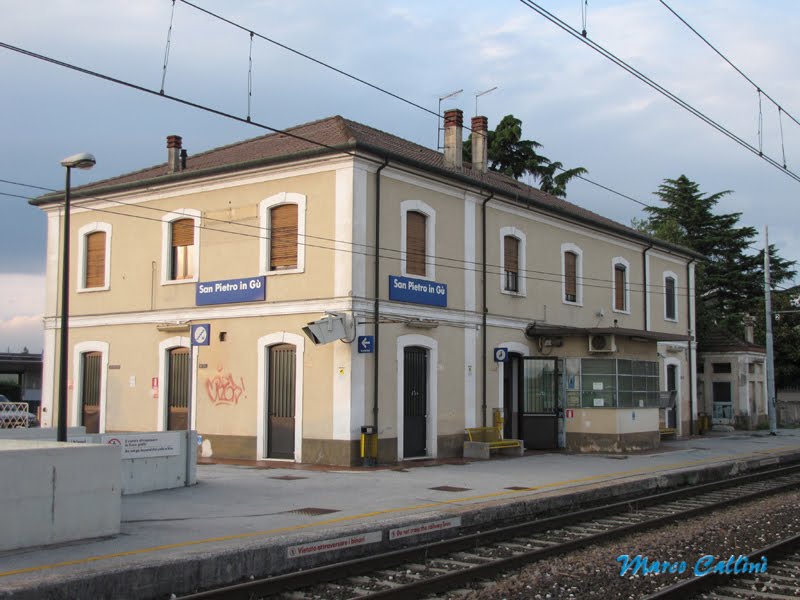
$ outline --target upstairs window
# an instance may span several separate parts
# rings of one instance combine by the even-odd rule
[[[577,302],[577,270],[578,256],[575,252],[569,251],[564,253],[564,300],[568,302]]]
[[[406,273],[410,275],[417,275],[426,276],[426,253],[427,248],[426,241],[427,219],[426,215],[420,212],[414,211],[408,211],[406,214]]]
[[[196,247],[195,249],[194,231],[195,225],[194,219],[188,218],[184,219],[179,219],[171,222],[170,235],[171,244],[170,265],[170,280],[180,280],[191,279],[195,277],[194,267]]]
[[[86,262],[84,288],[100,288],[105,286],[105,264],[106,242],[106,233],[102,231],[99,231],[88,234],[85,239],[86,245]]]
[[[269,255],[270,259],[269,270],[272,271],[292,269],[297,269],[298,265],[298,206],[294,204],[284,204],[270,208]]]
[[[504,254],[503,272],[504,270],[504,290],[515,293],[520,292],[519,281],[519,256],[520,240],[515,237],[507,234],[504,238],[503,250]]]
[[[664,315],[666,320],[677,321],[677,277],[672,273],[666,273],[664,279],[665,307]]]
[[[110,252],[112,228],[110,224],[101,222],[95,222],[82,226],[79,231],[79,239],[78,276],[77,287],[79,292],[88,291],[100,291],[109,289],[110,269]]]
[[[629,304],[628,273],[628,262],[620,258],[615,258],[613,262],[613,281],[612,285],[613,291],[613,303],[614,311],[627,313],[630,309]]]
[[[307,199],[305,195],[294,192],[281,192],[259,201],[259,225],[261,229],[260,254],[260,273],[264,275],[275,275],[305,272],[305,236]]]

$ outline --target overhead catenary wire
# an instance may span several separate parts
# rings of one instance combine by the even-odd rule
[[[102,198],[83,198],[73,203],[73,208],[154,222],[163,223],[162,216],[168,214],[166,210]],[[426,263],[441,268],[478,273],[481,269],[481,262],[425,254]],[[268,241],[270,237],[261,233],[270,231],[270,227],[265,227],[211,218],[203,216],[204,220],[230,225],[259,229],[259,233],[253,233],[217,228],[199,224],[198,229]],[[342,252],[374,258],[374,245],[350,243],[354,248],[321,245],[298,239],[297,244],[310,248]],[[561,284],[563,281],[561,273],[527,269],[519,269],[520,278],[530,281]],[[85,205],[86,200],[95,200],[119,204],[125,207],[151,210],[159,213],[159,217],[151,217]],[[577,279],[585,288],[614,289],[613,279],[609,278],[598,278],[581,276]],[[402,250],[380,247],[378,257],[390,260],[401,260]],[[626,287],[632,292],[638,293],[644,291],[644,283],[628,281]],[[487,268],[496,269],[488,274],[503,276],[504,272],[500,265],[486,263]],[[646,286],[650,291],[665,288],[664,284],[650,283]],[[30,200],[30,197],[0,191],[1,195]],[[342,242],[329,238],[318,238],[333,244],[342,244]],[[675,290],[686,290],[687,286],[676,285]],[[6,180],[0,180],[19,185],[26,185]],[[315,236],[302,235],[306,238]],[[434,259],[430,263],[427,259]]]
[[[641,81],[733,141],[796,181],[800,183],[800,175],[787,168],[784,168],[782,164],[761,151],[757,148],[667,89],[596,42],[582,36],[580,32],[542,7],[532,0],[520,0],[521,3],[542,16],[560,28]]]

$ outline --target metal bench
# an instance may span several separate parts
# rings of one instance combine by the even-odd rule
[[[464,443],[464,458],[486,459],[490,458],[491,451],[498,451],[503,454],[518,456],[524,455],[524,447],[522,440],[514,439],[503,439],[502,435],[502,431],[500,427],[478,427],[474,428],[466,428],[465,431],[467,438]]]

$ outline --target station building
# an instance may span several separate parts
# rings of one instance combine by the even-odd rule
[[[486,168],[486,117],[473,118],[473,164],[462,164],[462,113],[446,112],[443,154],[339,116],[187,157],[180,136],[168,136],[167,163],[74,189],[72,208],[68,423],[103,432],[183,429],[190,425],[203,436],[203,456],[349,465],[360,462],[361,427],[377,428],[379,462],[462,455],[465,428],[492,424],[502,414],[505,437],[523,439],[527,448],[613,451],[656,447],[664,430],[687,436],[697,413],[693,300],[695,255]],[[47,288],[43,403],[45,426],[55,423],[54,383],[57,379],[58,301],[63,193],[32,200],[48,217]],[[339,316],[346,330],[341,340],[316,346],[302,329],[328,314]],[[208,324],[203,345],[191,345],[191,325]]]

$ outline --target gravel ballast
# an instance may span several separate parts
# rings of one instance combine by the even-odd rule
[[[777,495],[720,511],[716,513],[693,518],[690,522],[673,524],[651,531],[623,538],[569,555],[536,563],[517,572],[508,573],[495,584],[470,593],[450,596],[476,600],[542,600],[594,598],[636,600],[677,581],[692,577],[695,564],[703,555],[714,555],[715,562],[748,554],[781,539],[800,533],[799,491]],[[616,558],[624,554],[632,558],[638,555],[646,556],[649,562],[656,561],[685,562],[687,566],[684,574],[620,575],[621,565]]]

